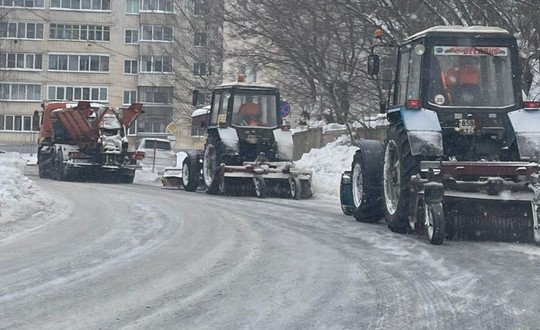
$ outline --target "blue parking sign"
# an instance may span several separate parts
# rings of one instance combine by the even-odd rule
[[[289,103],[287,101],[281,100],[280,103],[280,114],[281,118],[283,118],[289,115],[291,111]]]

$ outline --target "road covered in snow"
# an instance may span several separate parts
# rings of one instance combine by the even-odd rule
[[[449,241],[440,246],[431,246],[424,237],[396,234],[389,231],[384,223],[364,224],[342,214],[336,193],[339,180],[333,185],[324,178],[315,179],[315,199],[303,201],[269,198],[210,196],[200,191],[194,193],[162,189],[151,173],[140,173],[134,185],[60,182],[15,173],[18,162],[15,158],[0,164],[13,170],[11,183],[16,178],[19,195],[2,190],[2,204],[30,201],[18,215],[12,207],[6,207],[0,225],[0,329],[117,329],[121,328],[154,329],[331,329],[462,328],[481,329],[536,328],[540,309],[540,249],[532,245],[486,242]],[[313,152],[298,163],[313,164],[318,175],[326,168],[326,176],[334,176],[340,171],[339,156],[334,157],[336,170],[332,173],[325,164],[328,158],[323,150]],[[340,154],[350,152],[346,146]]]

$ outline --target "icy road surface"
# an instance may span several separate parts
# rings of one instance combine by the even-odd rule
[[[423,236],[392,234],[384,224],[362,224],[342,214],[336,201],[307,200],[303,201],[211,196],[205,194],[161,189],[154,186],[58,182],[35,178],[37,183],[60,198],[65,204],[65,214],[32,230],[0,240],[0,329],[7,329],[395,329],[537,329],[540,312],[540,248],[530,245],[482,242],[448,242],[441,246],[431,246]]]

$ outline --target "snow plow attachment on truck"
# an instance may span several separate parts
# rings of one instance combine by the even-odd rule
[[[432,242],[442,242],[445,237],[449,239],[480,240],[489,240],[540,244],[540,231],[538,221],[540,198],[540,184],[539,179],[540,167],[537,163],[517,162],[453,162],[449,161],[433,162],[423,161],[420,172],[411,179],[412,198],[410,219],[411,229],[417,231],[425,231]]]
[[[135,103],[125,109],[118,109],[100,104],[83,101],[75,102],[60,102],[52,101],[43,103],[43,111],[38,150],[39,177],[44,178],[48,177],[58,180],[100,180],[106,182],[112,182],[133,183],[136,168],[140,168],[138,162],[144,155],[134,151],[129,146],[127,131],[129,127],[139,115],[143,113],[142,104]]]

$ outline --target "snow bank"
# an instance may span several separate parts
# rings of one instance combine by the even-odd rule
[[[134,183],[142,184],[161,185],[162,173],[164,168],[157,169],[156,167],[152,173],[152,167],[147,165],[141,165],[142,169],[136,171],[134,181]],[[187,156],[187,152],[177,152],[177,160],[176,167],[181,168],[184,160]]]
[[[314,198],[319,199],[330,199],[339,200],[339,193],[340,181],[342,172],[350,169],[354,153],[359,148],[352,146],[347,146],[349,139],[345,135],[328,144],[324,147],[319,149],[311,149],[309,153],[304,154],[301,159],[294,163],[300,167],[307,169],[312,169],[314,173],[313,178],[313,182]]]
[[[53,205],[57,205],[55,198],[48,193],[44,191],[31,180],[24,176],[24,170],[26,163],[30,161],[28,157],[22,157],[17,153],[5,153],[0,155],[0,226],[0,238],[6,237],[9,233],[17,231],[14,227],[15,223],[23,220],[27,221],[33,218],[42,218],[46,217],[44,212],[49,212],[56,209]]]

